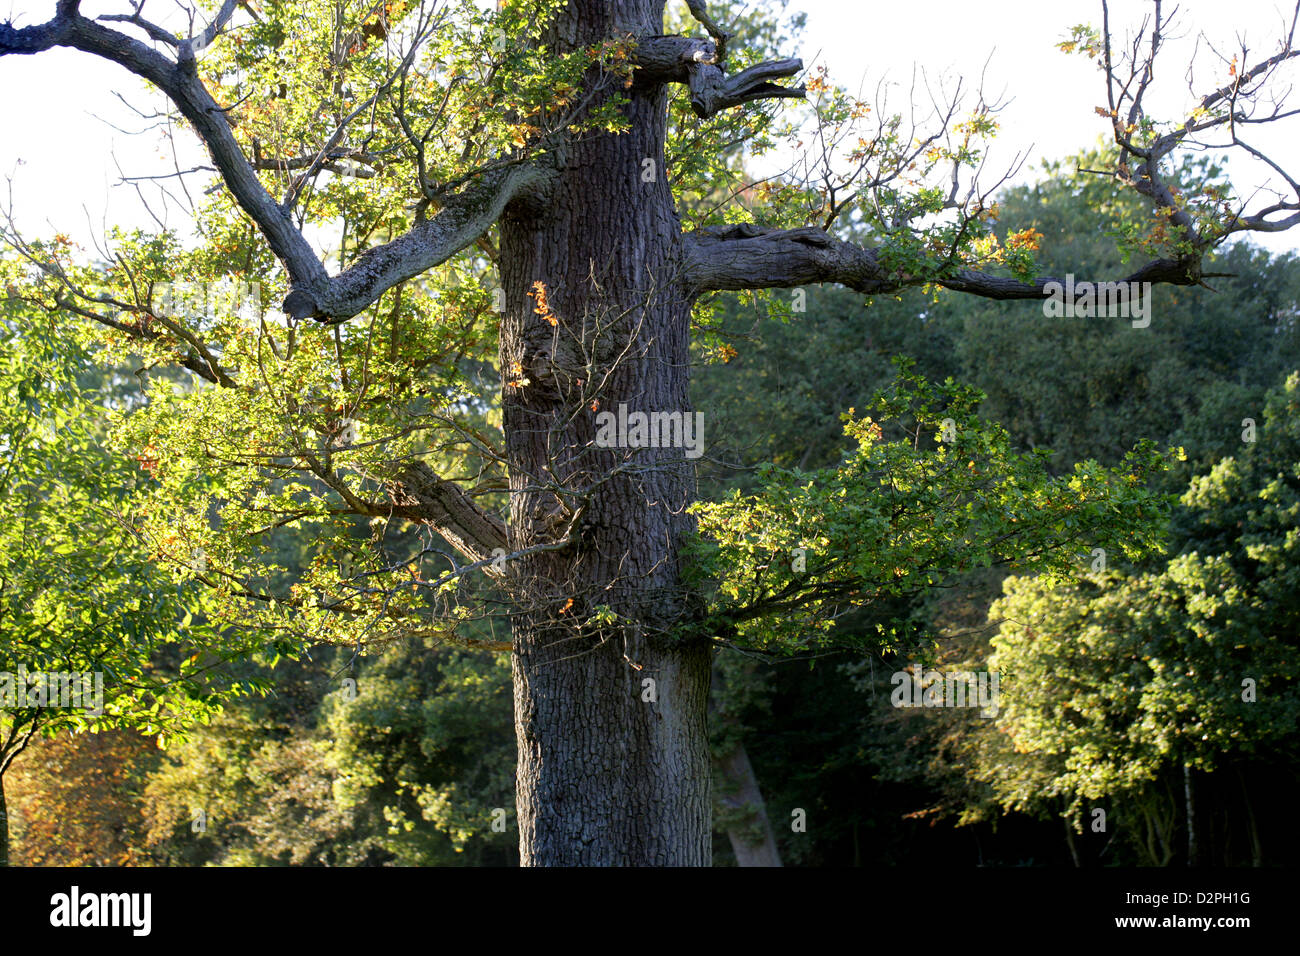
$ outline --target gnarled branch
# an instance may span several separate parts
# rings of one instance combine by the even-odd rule
[[[692,111],[704,119],[733,106],[759,99],[786,98],[803,98],[806,92],[805,86],[785,87],[771,81],[795,75],[803,69],[802,60],[795,58],[763,62],[730,77],[717,65],[721,59],[715,42],[676,36],[639,37],[635,58],[637,66],[637,81],[642,84],[676,82],[690,86]]]
[[[725,109],[754,100],[780,98],[803,98],[806,92],[805,86],[785,87],[770,81],[792,76],[803,70],[802,59],[793,58],[761,63],[732,76],[726,76],[714,63],[694,62],[688,65],[692,110],[701,118],[708,118]]]
[[[839,240],[814,227],[784,230],[749,224],[704,229],[685,237],[684,279],[693,292],[791,287],[817,283],[836,283],[865,294],[891,293],[932,282],[952,290],[998,300],[1036,300],[1059,295],[1059,291],[1049,288],[1052,284],[1067,285],[1063,278],[1044,276],[1025,281],[969,269],[958,270],[932,278],[903,274],[883,268],[878,251]],[[1202,280],[1198,259],[1161,259],[1152,261],[1118,282],[1193,285]]]
[[[475,561],[486,562],[507,549],[506,527],[501,519],[480,509],[462,488],[453,482],[440,478],[426,463],[417,461],[405,469],[398,480],[390,484],[389,491],[393,502],[392,513],[413,521],[426,522],[463,554]]]
[[[118,64],[161,88],[203,140],[224,182],[242,209],[249,215],[285,267],[293,285],[317,286],[328,279],[324,266],[285,210],[278,206],[264,188],[236,140],[224,110],[213,99],[198,76],[191,43],[181,43],[177,60],[172,60],[142,42],[79,15],[76,2],[61,2],[53,19],[43,24],[16,29],[6,24],[0,26],[0,55],[37,53],[60,45],[88,52]]]
[[[863,293],[888,292],[890,287],[875,252],[834,238],[818,228],[783,230],[749,224],[710,228],[685,236],[685,281],[695,291],[788,287],[825,282],[836,282]]]
[[[442,211],[390,242],[367,251],[339,275],[331,278],[314,250],[292,220],[287,207],[276,203],[257,177],[256,170],[237,143],[223,109],[215,102],[199,78],[190,41],[178,41],[176,61],[141,42],[80,15],[73,0],[64,0],[51,21],[18,29],[0,23],[0,54],[31,54],[62,45],[98,55],[155,84],[169,97],[203,140],[223,181],[245,213],[252,219],[289,275],[291,290],[282,307],[290,316],[340,322],[352,317],[374,302],[384,291],[441,263],[477,240],[498,219],[507,203],[543,183],[550,172],[539,167],[517,164],[490,171],[466,188],[444,200]],[[213,26],[218,28],[228,20],[229,12],[224,6]],[[217,33],[209,27],[197,42],[210,41]]]
[[[297,283],[282,305],[285,312],[296,318],[311,317],[330,322],[343,322],[373,303],[382,292],[441,263],[473,243],[494,224],[510,201],[544,188],[553,172],[542,167],[522,164],[494,171],[447,200],[436,216],[418,223],[400,237],[367,251],[339,275],[313,283]]]

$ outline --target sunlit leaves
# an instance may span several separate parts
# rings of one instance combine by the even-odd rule
[[[4,464],[0,503],[0,672],[99,673],[103,694],[103,711],[22,708],[0,714],[0,733],[11,745],[33,719],[44,734],[128,726],[149,734],[182,732],[239,690],[219,668],[224,658],[242,653],[258,636],[255,628],[226,632],[216,622],[201,590],[173,580],[155,565],[132,525],[136,496],[162,462],[146,447],[137,460],[104,448],[110,390],[100,385],[109,375],[94,370],[89,355],[69,340],[51,332],[20,301],[9,300],[0,339],[0,460]]]
[[[990,609],[990,621],[1000,624],[989,666],[1003,672],[1003,712],[982,734],[1007,745],[973,748],[972,776],[989,783],[1001,804],[1011,809],[1041,809],[1059,796],[1075,812],[1085,800],[1136,798],[1168,772],[1177,773],[1183,764],[1210,771],[1241,755],[1286,745],[1300,716],[1295,667],[1294,633],[1298,619],[1296,567],[1300,549],[1295,530],[1300,511],[1300,446],[1296,428],[1300,375],[1294,374],[1270,395],[1260,441],[1195,478],[1181,500],[1175,555],[1151,570],[1110,570],[1067,585],[1030,578],[1008,578],[1002,599]]]
[[[737,492],[719,502],[695,505],[702,540],[694,549],[696,575],[713,586],[714,615],[734,632],[726,635],[740,643],[788,653],[833,641],[834,620],[850,610],[942,584],[955,574],[993,565],[1050,570],[1061,575],[1077,565],[1077,552],[1102,541],[1118,552],[1137,555],[1156,545],[1166,502],[1144,485],[1166,462],[1148,442],[1138,446],[1116,470],[1085,461],[1060,478],[1048,474],[1045,452],[1026,454],[1012,450],[1006,432],[975,417],[979,394],[951,383],[937,388],[905,373],[893,388],[878,395],[871,417],[846,416],[845,432],[857,445],[838,468],[809,473],[769,466],[761,469],[761,490],[748,496]],[[806,570],[789,559],[796,549],[806,549]]]

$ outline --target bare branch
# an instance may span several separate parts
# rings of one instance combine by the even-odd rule
[[[727,42],[733,35],[726,32],[710,17],[702,0],[685,0],[692,15],[705,29],[716,42],[716,62],[720,64],[725,62]]]
[[[415,521],[428,522],[458,550],[476,562],[491,561],[498,549],[507,549],[506,525],[499,518],[480,509],[462,488],[452,482],[438,477],[426,463],[417,461],[406,469],[399,480],[389,485],[393,503],[391,513]]]
[[[824,282],[836,282],[860,292],[871,293],[887,291],[889,284],[874,252],[834,238],[814,227],[786,230],[743,224],[729,227],[710,227],[686,236],[685,281],[695,291],[788,287]]]
[[[639,37],[635,57],[637,68],[637,81],[641,84],[675,82],[690,85],[692,110],[701,118],[707,118],[733,106],[759,99],[804,98],[806,87],[784,87],[770,81],[796,75],[803,69],[802,60],[795,58],[760,63],[738,74],[727,76],[717,64],[721,59],[717,45],[708,41],[675,36]]]
[[[785,87],[770,81],[774,79],[789,77],[797,74],[803,70],[802,60],[793,58],[761,63],[733,76],[725,76],[719,68],[711,63],[695,62],[688,65],[692,110],[701,118],[708,118],[727,108],[760,99],[789,98],[802,99],[806,92],[805,86]]]
[[[1229,58],[1203,36],[1196,38],[1197,51],[1203,43],[1227,69],[1230,81],[1199,97],[1195,107],[1184,121],[1160,132],[1147,113],[1145,102],[1153,87],[1156,62],[1171,28],[1172,15],[1165,17],[1160,0],[1155,1],[1153,17],[1143,21],[1127,49],[1113,44],[1108,0],[1103,0],[1102,67],[1106,75],[1107,110],[1114,140],[1120,151],[1114,174],[1118,180],[1152,201],[1174,226],[1188,255],[1200,256],[1232,233],[1247,231],[1279,231],[1300,224],[1300,192],[1295,179],[1276,162],[1239,138],[1238,125],[1273,122],[1297,114],[1297,110],[1283,110],[1285,95],[1273,96],[1271,114],[1257,117],[1258,100],[1280,67],[1300,55],[1294,44],[1300,4],[1296,4],[1288,27],[1276,53],[1250,66],[1244,39],[1238,53]],[[1238,148],[1280,175],[1295,196],[1249,214],[1243,207],[1232,212],[1226,202],[1215,203],[1221,214],[1199,222],[1192,206],[1166,180],[1165,160],[1179,148]],[[1226,142],[1211,142],[1195,136],[1215,129],[1227,133]],[[1281,219],[1270,218],[1280,212],[1296,213]],[[1188,82],[1191,87],[1192,65],[1188,66]]]
[[[879,252],[834,238],[814,227],[781,230],[752,225],[707,228],[685,237],[685,280],[692,292],[792,287],[829,281],[866,294],[884,294],[931,283],[953,290],[992,299],[1009,300],[1047,299],[1060,291],[1047,288],[1055,282],[1064,288],[1065,280],[1049,276],[1023,281],[968,269],[938,271],[936,276],[907,275],[882,267]],[[1200,265],[1195,259],[1152,261],[1119,282],[1193,285],[1201,281]]]

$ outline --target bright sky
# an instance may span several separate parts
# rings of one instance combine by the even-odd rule
[[[792,0],[791,6],[809,13],[800,56],[828,64],[833,81],[872,94],[881,76],[901,84],[904,97],[914,65],[972,83],[984,72],[986,95],[1012,100],[1000,116],[1002,130],[994,155],[1005,166],[1017,151],[1031,150],[1022,180],[1041,159],[1065,156],[1108,132],[1093,108],[1105,101],[1101,74],[1081,56],[1064,56],[1055,46],[1074,23],[1100,23],[1100,3],[1093,0],[995,0],[917,0],[904,4],[869,3],[864,0]],[[122,175],[155,175],[171,171],[171,155],[160,149],[157,137],[126,135],[149,125],[124,105],[115,92],[143,111],[155,108],[139,82],[118,67],[75,51],[55,50],[36,55],[0,57],[0,125],[0,175],[13,176],[13,201],[20,226],[34,234],[60,230],[84,243],[107,223],[150,224],[133,187],[118,184]],[[1154,105],[1182,104],[1186,99],[1185,69],[1194,37],[1201,29],[1231,52],[1239,32],[1262,57],[1271,52],[1291,9],[1285,0],[1185,0],[1181,5],[1184,40],[1168,49],[1164,75],[1157,75],[1170,99],[1154,99]],[[1300,170],[1294,146],[1300,139],[1299,115],[1277,127],[1257,128],[1254,144],[1292,170]],[[54,0],[0,0],[20,26],[43,21],[52,14]],[[1152,8],[1149,0],[1113,0],[1113,19],[1129,26]],[[1238,183],[1253,188],[1264,181],[1257,163],[1232,166]],[[1300,233],[1260,237],[1274,251],[1300,249]],[[87,14],[126,11],[125,0],[84,0]],[[1207,75],[1206,81],[1225,82],[1227,76]]]

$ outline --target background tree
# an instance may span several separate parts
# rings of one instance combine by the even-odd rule
[[[1032,809],[1064,797],[1067,812],[1078,821],[1085,807],[1103,805],[1144,818],[1148,862],[1167,863],[1172,855],[1198,863],[1198,848],[1217,825],[1207,817],[1199,839],[1194,791],[1205,773],[1237,769],[1248,760],[1294,766],[1291,743],[1300,713],[1294,670],[1296,554],[1291,516],[1297,508],[1296,420],[1300,375],[1295,373],[1269,396],[1259,440],[1192,481],[1178,513],[1185,530],[1166,565],[1153,573],[1106,573],[1068,589],[1045,589],[1039,581],[1011,577],[990,616],[1001,621],[990,664],[1007,675],[1006,710],[984,736],[1005,738],[979,747],[972,769],[1008,807]],[[1160,825],[1159,786],[1170,782],[1182,844],[1176,846],[1170,825]],[[1257,864],[1263,851],[1252,821],[1249,842]]]
[[[0,694],[0,864],[8,860],[8,819],[4,790],[5,775],[34,739],[89,731],[134,730],[164,739],[208,717],[221,701],[246,688],[221,671],[223,660],[246,653],[258,632],[224,630],[204,613],[209,606],[197,588],[178,584],[155,565],[129,532],[137,518],[135,494],[142,471],[153,464],[146,454],[140,462],[106,453],[99,445],[112,414],[98,393],[79,384],[78,377],[92,377],[91,357],[31,311],[30,304],[11,292],[0,307],[0,464]],[[118,859],[114,840],[83,848],[81,859]],[[75,675],[76,697],[62,698],[62,675]],[[67,747],[47,750],[46,757],[72,753]],[[0,263],[12,282],[15,262]]]
[[[1007,425],[1015,443],[1050,450],[1053,472],[1089,456],[1113,465],[1137,435],[1184,447],[1188,458],[1154,480],[1181,495],[1193,474],[1243,450],[1241,419],[1260,416],[1269,387],[1300,364],[1300,340],[1295,335],[1296,262],[1235,245],[1212,258],[1216,289],[1155,289],[1152,326],[1139,330],[1121,318],[1046,322],[1012,305],[954,296],[935,302],[918,291],[879,300],[863,315],[853,294],[828,288],[809,290],[805,315],[763,303],[739,302],[718,317],[717,335],[736,350],[730,362],[701,368],[692,384],[697,406],[715,409],[726,447],[702,474],[708,498],[733,485],[752,490],[763,461],[814,468],[834,463],[849,447],[825,410],[863,404],[896,374],[882,353],[908,352],[931,379],[952,375],[986,389],[980,412]],[[1184,861],[1182,768],[1172,767],[1132,802],[1106,801],[1111,827],[1106,835],[1078,834],[1061,824],[1066,804],[1026,777],[1032,759],[995,744],[1007,738],[982,719],[957,711],[897,711],[889,705],[889,675],[925,651],[947,670],[986,669],[999,618],[988,614],[1006,572],[996,570],[962,576],[940,592],[855,615],[838,626],[871,635],[877,622],[909,617],[917,644],[896,655],[885,648],[791,660],[748,661],[743,693],[726,695],[737,716],[729,725],[749,755],[771,819],[780,821],[792,808],[812,806],[819,824],[802,835],[775,828],[782,858],[805,865],[906,864],[917,859],[950,860],[954,865],[1095,862],[1171,863]],[[1047,167],[1042,183],[1006,189],[997,199],[1005,218],[1043,231],[1043,267],[1063,274],[1072,260],[1094,263],[1101,272],[1120,266],[1106,210],[1136,206],[1136,199],[1116,184],[1079,171],[1105,165],[1095,150]],[[1223,772],[1196,775],[1203,859],[1239,864],[1286,857],[1285,807],[1268,795],[1288,788],[1297,768],[1283,752],[1246,754],[1226,749]],[[1074,631],[1034,631],[1039,654],[1072,654]],[[1032,816],[994,797],[997,776],[1035,796]],[[1034,592],[1059,607],[1075,589],[1037,582]],[[1260,635],[1284,643],[1287,629],[1269,621]],[[1094,653],[1082,661],[1102,680],[1108,666]],[[1163,571],[1167,556],[1142,566],[1144,575]],[[1160,827],[1169,830],[1169,856],[1159,848]],[[1215,544],[1225,555],[1240,549],[1225,540]],[[1085,575],[1094,558],[1085,552],[1078,566]],[[1168,546],[1176,553],[1185,534],[1177,531]],[[1178,507],[1174,526],[1183,526],[1189,513]],[[723,842],[714,859],[731,859]],[[1122,627],[1117,605],[1109,619]]]
[[[150,863],[142,796],[144,782],[161,757],[155,740],[131,730],[106,730],[94,733],[35,738],[20,760],[5,774],[11,825],[11,864],[18,866],[135,866]]]

